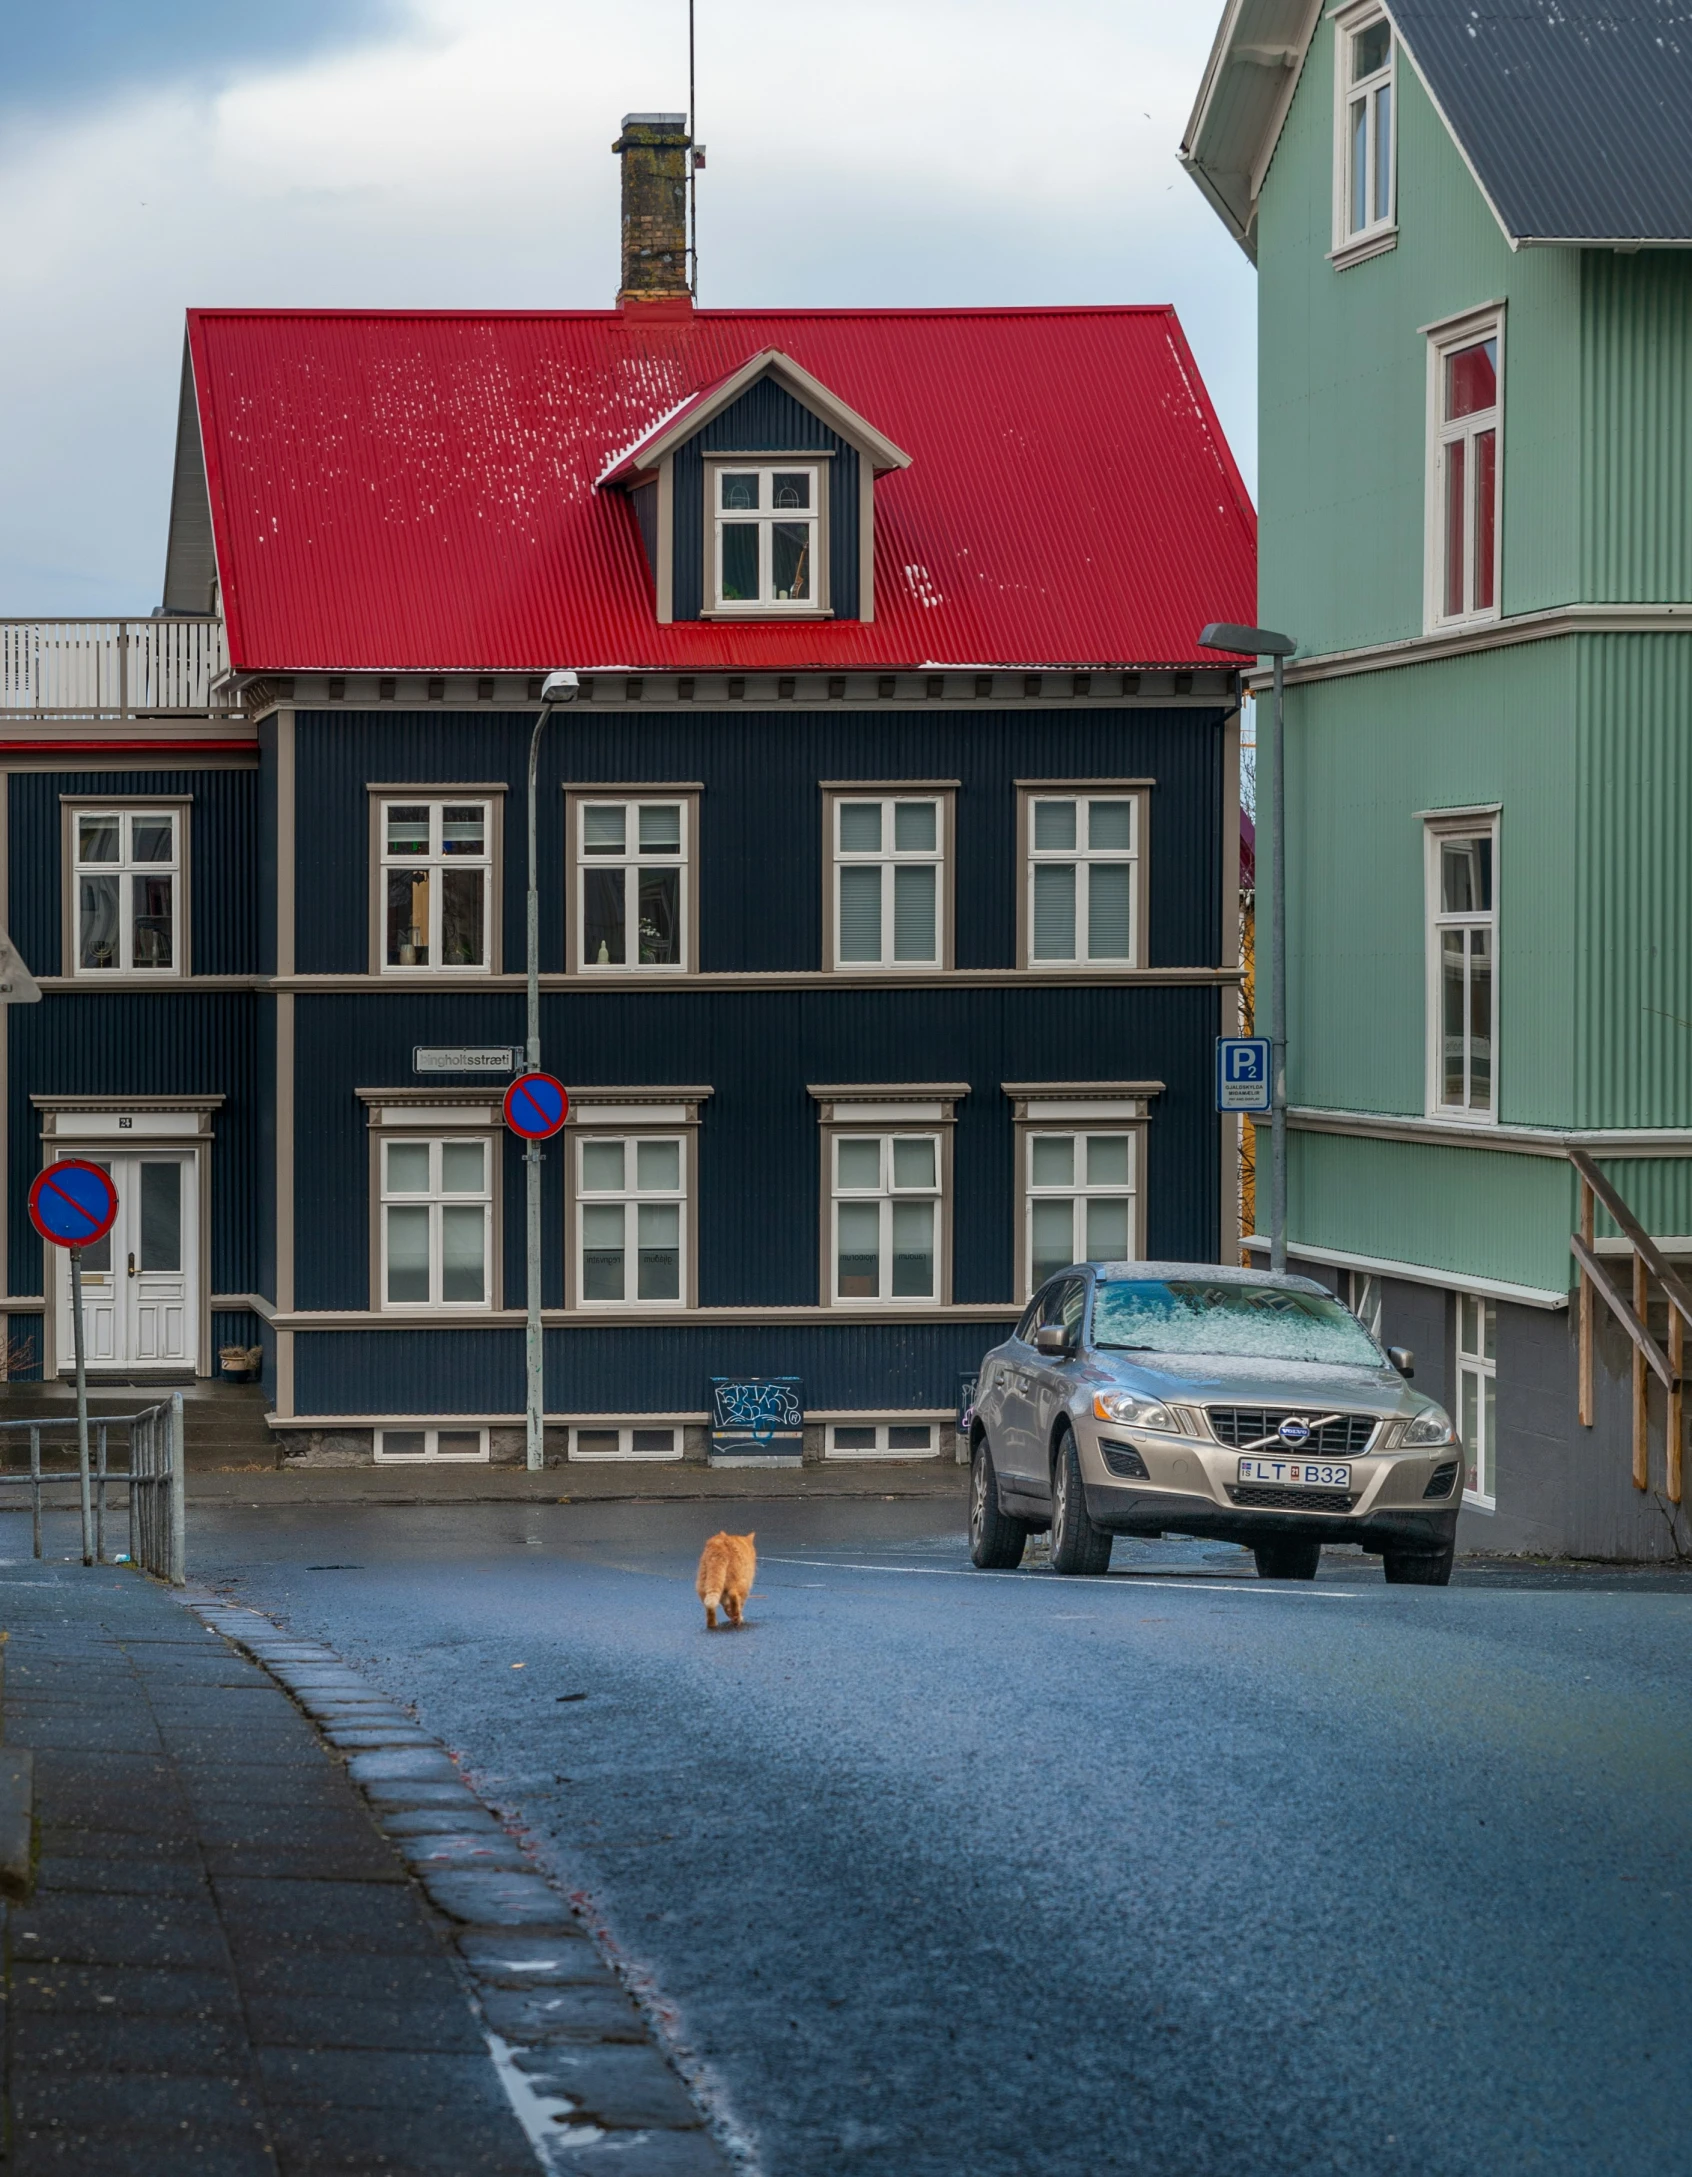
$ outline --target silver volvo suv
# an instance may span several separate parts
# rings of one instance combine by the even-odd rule
[[[1386,1354],[1361,1323],[1315,1282],[1212,1264],[1081,1263],[1047,1280],[1010,1338],[987,1354],[978,1376],[971,1433],[970,1539],[973,1563],[986,1570],[1018,1565],[1029,1533],[1050,1528],[1052,1567],[1065,1575],[1104,1572],[1115,1535],[1216,1537],[1251,1546],[1263,1578],[1314,1579],[1323,1542],[1353,1542],[1382,1555],[1387,1581],[1442,1586],[1451,1578],[1462,1452],[1446,1410],[1410,1388],[1411,1356],[1401,1348]]]

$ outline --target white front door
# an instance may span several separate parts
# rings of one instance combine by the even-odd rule
[[[83,1251],[84,1316],[87,1366],[117,1371],[141,1368],[195,1369],[198,1356],[197,1172],[194,1156],[164,1152],[89,1157],[109,1173],[118,1196],[117,1219],[104,1241]],[[68,1252],[55,1248],[58,1294],[57,1364],[65,1374],[74,1366]]]

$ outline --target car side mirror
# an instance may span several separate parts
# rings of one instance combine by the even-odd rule
[[[1387,1357],[1396,1370],[1407,1380],[1414,1376],[1414,1355],[1411,1348],[1396,1345],[1387,1348]]]
[[[1042,1355],[1061,1358],[1067,1356],[1071,1349],[1069,1338],[1061,1325],[1047,1324],[1039,1326],[1035,1335],[1035,1349]]]

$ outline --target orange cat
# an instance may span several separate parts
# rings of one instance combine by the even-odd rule
[[[740,1627],[743,1607],[752,1587],[756,1570],[756,1554],[752,1532],[742,1536],[719,1532],[706,1541],[700,1558],[696,1586],[705,1609],[706,1630],[717,1630],[716,1609],[721,1604],[730,1627]]]

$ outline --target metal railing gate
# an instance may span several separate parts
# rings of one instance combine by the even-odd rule
[[[129,1531],[129,1559],[149,1573],[179,1587],[185,1583],[185,1499],[183,1401],[179,1391],[167,1400],[132,1414],[89,1417],[90,1456],[86,1470],[78,1457],[78,1433],[75,1415],[0,1421],[0,1446],[10,1452],[20,1438],[27,1439],[28,1471],[0,1467],[0,1489],[19,1488],[30,1491],[34,1558],[42,1558],[43,1491],[74,1487],[81,1516],[84,1563],[107,1563],[108,1492],[115,1484],[125,1489]],[[112,1431],[127,1432],[128,1466],[116,1467],[111,1462]],[[47,1464],[49,1457],[68,1451],[72,1464]]]

